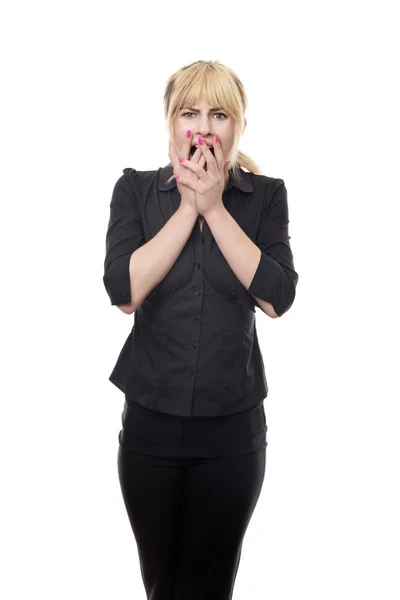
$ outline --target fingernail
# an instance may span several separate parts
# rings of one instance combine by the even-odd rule
[[[217,133],[215,136],[215,141],[218,142],[219,142],[219,137]]]
[[[175,177],[178,181],[180,178],[180,176],[175,176]]]
[[[200,145],[203,145],[204,144],[204,140],[200,137],[198,137],[198,140],[197,140]]]
[[[190,138],[191,136],[191,130],[187,130],[186,134],[187,138]]]
[[[184,163],[184,158],[180,157],[178,157],[178,161],[182,163],[183,161]]]

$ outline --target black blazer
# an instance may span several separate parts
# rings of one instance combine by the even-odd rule
[[[250,239],[254,241],[262,252],[259,265],[248,290],[240,283],[216,244],[206,220],[201,231],[197,221],[180,255],[166,276],[151,292],[134,313],[134,323],[108,379],[128,396],[143,406],[160,412],[183,416],[213,416],[237,413],[258,405],[268,392],[263,361],[259,346],[255,320],[255,306],[259,306],[251,294],[271,303],[279,317],[288,311],[294,301],[298,275],[295,270],[289,241],[287,192],[283,180],[261,175],[256,175],[240,170],[241,178],[236,182],[230,173],[227,187],[223,194],[224,205]],[[167,185],[166,180],[173,174],[172,164],[154,171],[139,171],[126,167],[114,187],[110,204],[110,215],[106,237],[106,251],[103,281],[112,305],[131,303],[129,265],[131,253],[155,236],[181,204],[175,178]]]

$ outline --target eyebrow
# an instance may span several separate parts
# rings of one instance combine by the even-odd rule
[[[189,110],[195,112],[200,112],[200,110],[193,107],[183,107],[182,110]],[[215,107],[217,108],[211,108],[209,112],[217,111],[220,110],[224,110],[220,107]]]

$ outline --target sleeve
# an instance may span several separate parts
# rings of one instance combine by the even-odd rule
[[[275,184],[270,201],[264,198],[264,204],[256,242],[261,251],[260,261],[248,290],[252,294],[272,304],[276,313],[279,317],[289,310],[294,301],[298,275],[294,267],[293,258],[289,240],[291,239],[288,228],[289,220],[287,196],[287,191],[283,179],[275,179]],[[268,185],[267,190],[271,190]]]
[[[137,176],[137,170],[129,169],[130,173],[129,179],[125,172],[117,181],[114,187],[110,204],[110,213],[106,237],[106,254],[104,262],[104,269],[103,282],[110,299],[112,305],[130,304],[131,300],[130,275],[129,270],[130,256],[134,251],[145,243],[143,229],[137,197],[134,188],[134,183]]]

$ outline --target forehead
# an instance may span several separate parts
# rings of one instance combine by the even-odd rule
[[[188,94],[185,99],[183,103],[182,107],[188,107],[198,109],[210,110],[214,110],[220,108],[219,101],[215,98],[206,98],[205,96],[197,97],[197,98],[190,94]]]
[[[208,107],[207,105],[200,106],[202,105],[191,106],[185,105],[181,108],[184,109],[189,109],[195,111],[200,111],[203,106],[206,111]],[[211,111],[209,112],[219,110],[222,108],[220,107],[209,107],[209,111]]]

